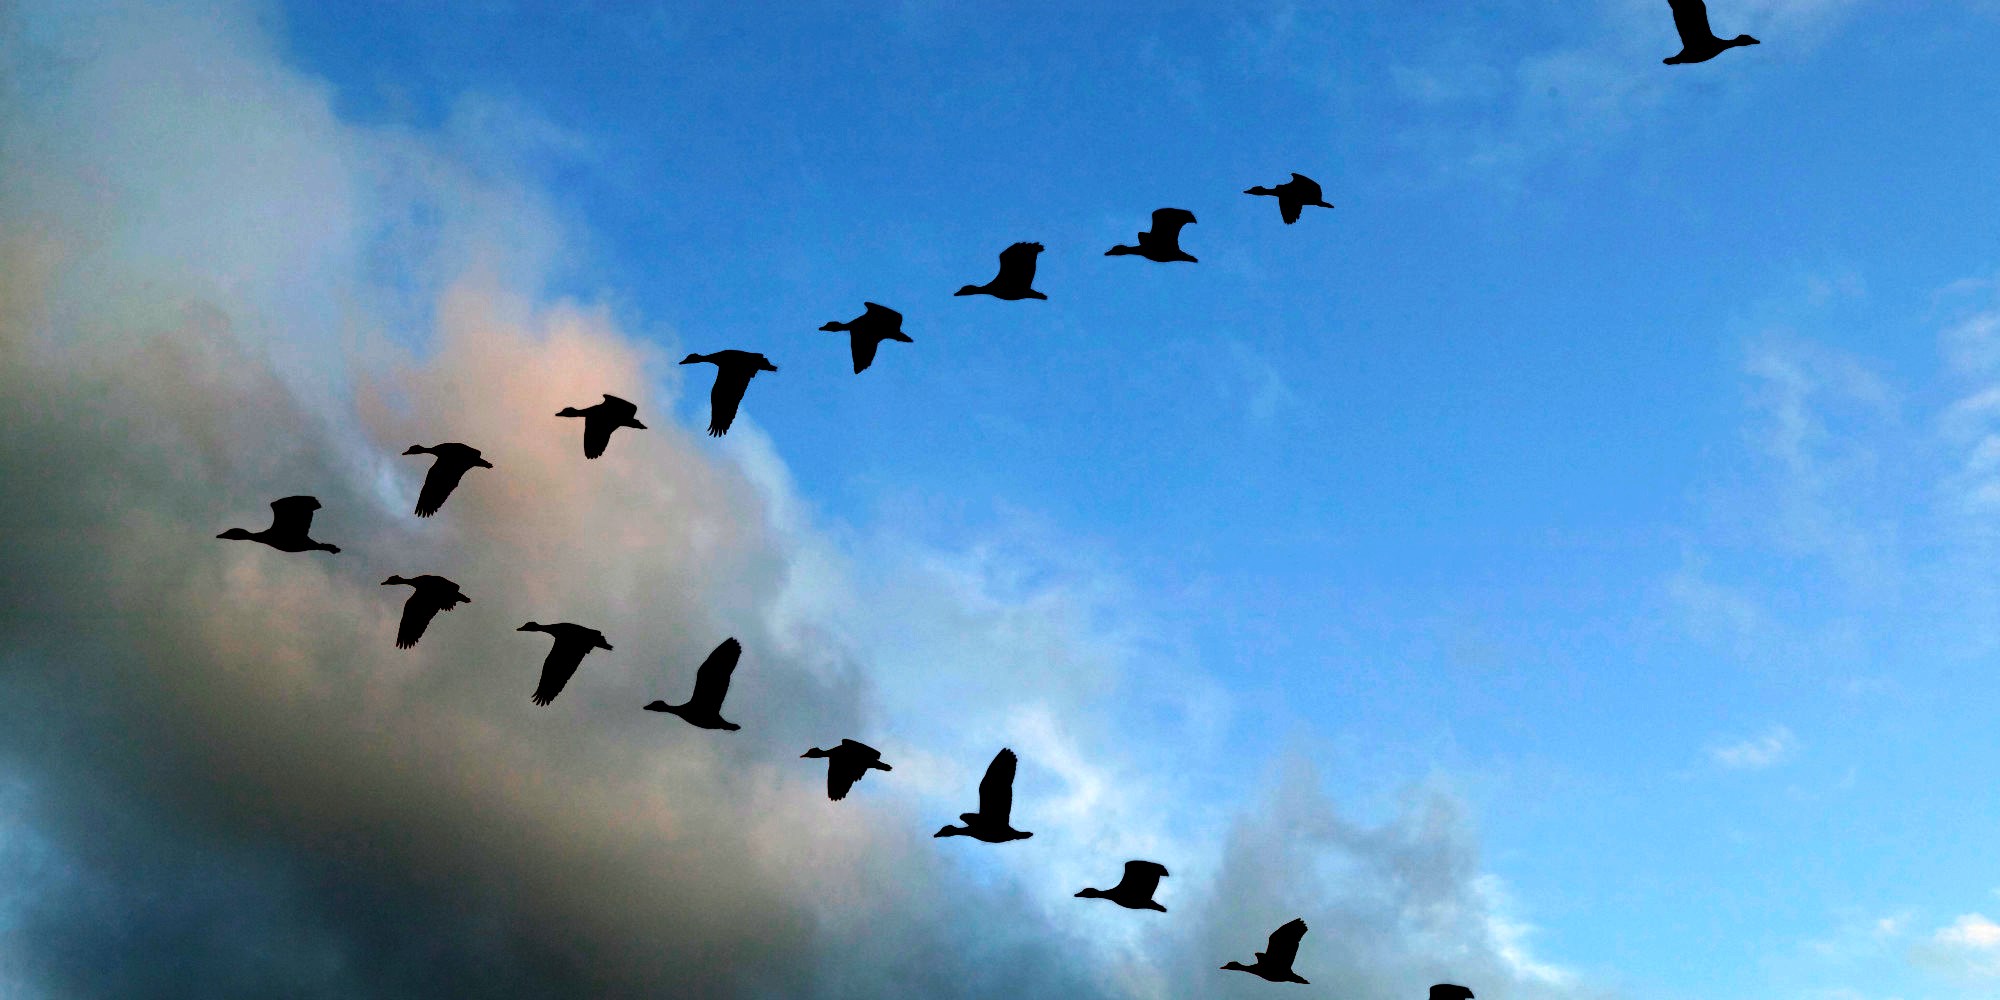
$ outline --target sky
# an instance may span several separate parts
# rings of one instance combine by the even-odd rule
[[[868,5],[12,0],[0,16],[0,997],[1256,997],[1278,992],[1389,1000],[1455,981],[1485,1000],[1951,1000],[2000,997],[1994,660],[2000,651],[2000,90],[1990,84],[2000,9],[1984,1],[1715,0],[1715,31],[1763,41],[1696,66],[1660,65],[1679,46],[1664,2]],[[1001,745],[1021,754],[1012,845],[937,839]],[[677,693],[723,636],[745,644],[722,734],[636,710]],[[528,703],[546,640],[512,631],[523,620],[582,622],[609,638],[551,707]],[[343,552],[293,555],[213,538],[300,492],[322,499],[313,532]],[[708,369],[673,362],[728,347],[770,356],[727,437],[705,436]],[[398,651],[393,574],[443,573],[474,599]],[[428,521],[409,515],[425,466],[406,446],[467,441],[491,459]],[[559,410],[608,392],[635,401],[643,422],[586,465]],[[902,310],[910,337],[853,375],[844,336],[817,329],[868,301]],[[1041,242],[1040,303],[952,296],[1018,240]],[[1217,971],[1293,916],[1308,921],[1296,988]],[[1192,210],[1187,265],[1102,256],[1164,205]],[[1162,915],[1073,898],[1133,857],[1166,864]],[[850,737],[893,763],[832,804],[805,749]],[[1282,225],[1274,201],[1240,193],[1299,171],[1337,206]]]

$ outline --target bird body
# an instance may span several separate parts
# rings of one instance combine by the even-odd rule
[[[689,354],[679,364],[712,363],[718,368],[716,381],[711,391],[711,420],[707,432],[712,436],[723,436],[731,426],[739,405],[752,378],[762,371],[775,372],[779,369],[762,354],[737,350],[725,350],[708,354]]]
[[[324,551],[336,554],[341,550],[336,546],[311,539],[308,532],[315,512],[322,506],[314,496],[301,495],[282,498],[269,503],[273,513],[271,527],[255,532],[240,528],[229,528],[217,535],[219,539],[256,541],[286,552]]]
[[[1429,992],[1429,1000],[1473,1000],[1474,995],[1472,990],[1462,985],[1444,983],[1431,986]]]
[[[454,609],[457,605],[470,602],[470,598],[464,595],[457,584],[440,576],[425,574],[410,578],[392,574],[382,585],[403,585],[413,587],[413,592],[405,602],[396,639],[396,647],[408,649],[414,646],[436,614]]]
[[[966,826],[946,825],[933,837],[968,836],[989,843],[1002,843],[1031,837],[1033,833],[1016,830],[1011,827],[1012,786],[1017,766],[1017,757],[1011,749],[1003,748],[991,762],[979,786],[980,809],[976,812],[961,814],[960,819]]]
[[[1154,211],[1151,217],[1152,229],[1138,234],[1136,246],[1118,245],[1105,252],[1107,256],[1124,255],[1138,255],[1157,262],[1169,262],[1178,261],[1197,262],[1196,258],[1180,248],[1178,238],[1183,227],[1197,221],[1191,211],[1175,208],[1162,208]]]
[[[1255,953],[1256,962],[1247,966],[1235,961],[1227,962],[1221,969],[1227,971],[1245,971],[1268,981],[1310,984],[1291,969],[1300,943],[1308,928],[1302,919],[1294,919],[1270,934],[1266,951]]]
[[[813,746],[801,758],[823,758],[828,760],[827,791],[830,800],[837,801],[844,799],[851,787],[871,769],[887,771],[894,770],[891,766],[881,761],[879,750],[854,740],[844,738],[839,745],[827,751]]]
[[[431,454],[436,460],[425,478],[415,509],[416,516],[429,518],[437,511],[457,486],[465,473],[474,468],[493,468],[492,464],[483,459],[478,449],[457,442],[448,442],[433,446],[411,445],[403,455]]]
[[[1287,224],[1294,224],[1301,215],[1303,207],[1310,206],[1330,208],[1335,207],[1324,201],[1322,191],[1318,183],[1293,171],[1290,181],[1272,187],[1256,186],[1245,190],[1246,194],[1278,197],[1282,220]]]
[[[657,700],[644,706],[645,710],[675,714],[692,725],[705,729],[738,730],[740,726],[721,717],[720,709],[742,651],[740,643],[732,637],[725,640],[711,652],[697,670],[693,693],[685,704],[674,706]]]
[[[1165,913],[1167,909],[1152,898],[1161,879],[1169,874],[1165,867],[1155,862],[1140,860],[1130,860],[1125,863],[1122,880],[1109,890],[1086,888],[1074,894],[1080,898],[1103,898],[1130,909],[1149,909]]]
[[[635,419],[637,407],[624,399],[605,393],[600,403],[584,408],[566,407],[557,413],[558,417],[584,418],[585,422],[584,435],[584,454],[587,459],[596,459],[604,453],[612,433],[619,428],[647,429],[644,424]]]
[[[602,633],[594,629],[569,623],[541,624],[529,621],[516,631],[539,631],[551,636],[555,642],[545,660],[540,680],[531,700],[537,705],[545,706],[551,703],[574,674],[585,656],[594,649],[612,650]]]
[[[1682,51],[1663,60],[1664,64],[1690,64],[1708,61],[1729,48],[1760,44],[1760,40],[1743,33],[1731,39],[1721,39],[1715,36],[1711,28],[1704,0],[1668,0],[1677,31],[1682,41]]]
[[[886,339],[907,343],[914,343],[901,329],[903,317],[897,310],[871,302],[864,302],[865,310],[862,315],[850,321],[825,323],[820,329],[824,331],[849,332],[854,371],[858,375],[873,363],[879,344]]]
[[[966,285],[953,294],[959,296],[983,294],[1006,300],[1038,299],[1046,301],[1047,295],[1031,287],[1035,275],[1038,255],[1044,250],[1043,244],[1030,242],[1016,242],[999,254],[1000,267],[997,276],[985,285]]]

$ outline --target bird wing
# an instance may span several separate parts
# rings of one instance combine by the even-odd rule
[[[862,319],[881,324],[889,328],[898,328],[904,316],[899,311],[876,303],[864,301],[865,310]]]
[[[701,708],[718,713],[727,693],[731,677],[741,655],[741,644],[733,637],[727,639],[712,651],[697,670],[693,692],[688,703],[691,708]]]
[[[1164,208],[1153,211],[1151,218],[1151,231],[1154,237],[1171,241],[1178,239],[1178,235],[1184,226],[1190,221],[1189,214],[1185,210],[1172,208]]]
[[[711,419],[708,432],[711,436],[720,436],[726,433],[735,418],[739,406],[754,372],[746,368],[718,366],[718,375],[711,392]]]
[[[991,822],[1005,824],[1011,812],[1012,787],[1017,767],[1017,757],[1011,749],[1003,748],[992,761],[979,785],[980,813],[981,817]]]
[[[1040,244],[1022,242],[1014,244],[999,253],[1000,271],[994,282],[1016,284],[1023,288],[1031,286],[1035,275],[1038,255],[1043,248]]]
[[[851,739],[843,738],[840,748],[851,753],[859,755],[863,759],[880,759],[880,752],[870,746]]]
[[[841,801],[853,786],[867,771],[865,764],[858,764],[846,756],[833,756],[828,763],[827,789],[830,800]]]
[[[590,412],[585,418],[584,439],[584,454],[587,459],[595,459],[601,456],[607,448],[609,439],[616,426],[614,418],[603,411],[593,408],[594,412]]]
[[[303,538],[308,535],[314,512],[322,506],[316,498],[309,496],[292,496],[270,502],[273,515],[273,520],[270,533],[277,536],[290,535]]]
[[[1676,28],[1685,46],[1714,38],[1704,0],[1669,0]]]
[[[1280,198],[1281,217],[1286,224],[1294,224],[1301,215],[1304,202],[1295,196]]]
[[[431,517],[441,506],[456,487],[470,467],[462,462],[439,458],[428,473],[422,486],[415,510],[418,517]]]
[[[590,647],[585,639],[566,635],[558,635],[550,652],[545,660],[538,686],[532,697],[534,704],[546,706],[556,697],[575,673]]]
[[[851,333],[851,349],[854,373],[858,374],[872,365],[880,342],[876,337],[866,333],[856,331]]]
[[[415,645],[434,616],[444,608],[420,589],[412,593],[406,602],[401,617],[396,642],[397,648],[410,648]]]
[[[1264,956],[1266,961],[1278,966],[1289,968],[1295,959],[1300,942],[1307,930],[1307,926],[1302,918],[1296,918],[1276,930],[1270,935]]]
[[[1160,879],[1168,873],[1164,867],[1154,862],[1139,860],[1130,860],[1125,863],[1121,885],[1149,897],[1156,891]]]

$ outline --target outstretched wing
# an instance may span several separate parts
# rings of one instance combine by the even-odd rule
[[[420,517],[430,517],[438,510],[459,483],[469,467],[461,461],[444,458],[439,458],[428,473],[422,486],[414,513]]]
[[[870,367],[876,355],[880,340],[869,334],[858,331],[851,333],[851,349],[854,373],[858,374]]]
[[[1157,889],[1160,879],[1168,874],[1167,870],[1161,865],[1155,862],[1140,860],[1130,860],[1125,863],[1121,884],[1146,896],[1150,897]]]
[[[1300,942],[1308,928],[1302,918],[1296,918],[1271,933],[1263,958],[1266,962],[1288,969],[1295,959]]]
[[[1017,767],[1017,757],[1011,749],[1003,748],[991,762],[979,786],[980,814],[983,819],[996,824],[1007,824],[1011,810],[1012,787]]]
[[[1284,223],[1289,224],[1295,223],[1301,215],[1305,203],[1295,195],[1280,198],[1281,215]]]
[[[1180,232],[1185,225],[1192,220],[1192,214],[1183,209],[1169,208],[1161,208],[1154,211],[1151,217],[1151,231],[1154,237],[1171,241],[1177,240]]]
[[[1023,288],[1030,286],[1035,276],[1038,254],[1044,249],[1040,243],[1018,242],[999,253],[1000,270],[995,283],[1015,284]]]
[[[718,366],[718,376],[711,392],[711,421],[707,432],[712,436],[723,436],[732,424],[743,396],[754,373],[746,369]]]
[[[829,761],[827,781],[827,789],[830,800],[839,801],[843,799],[852,787],[865,773],[867,769],[865,763],[854,761],[850,755],[833,756]]]
[[[292,496],[273,501],[269,504],[274,515],[270,532],[274,535],[304,537],[308,535],[314,512],[322,507],[320,502],[313,496]]]
[[[741,644],[733,637],[725,640],[713,650],[697,670],[694,689],[687,706],[718,713],[727,693],[731,677],[741,655]]]
[[[429,623],[439,611],[446,610],[419,588],[406,602],[401,617],[396,642],[398,648],[411,648],[417,643]]]
[[[585,643],[565,637],[557,639],[545,661],[538,686],[532,697],[533,704],[545,706],[552,702],[576,671],[589,648]]]
[[[1704,0],[1669,0],[1675,25],[1684,45],[1693,45],[1713,37]]]
[[[595,459],[601,456],[607,448],[609,439],[615,427],[614,421],[600,410],[586,416],[584,432],[584,454],[587,459]]]

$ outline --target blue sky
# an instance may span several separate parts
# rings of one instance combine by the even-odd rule
[[[525,205],[519,246],[504,212],[479,232],[502,249],[455,254],[422,212],[365,216],[357,278],[383,296],[386,337],[423,359],[442,285],[490,269],[528,298],[598,306],[645,351],[761,350],[783,369],[751,386],[737,433],[689,446],[795,505],[781,526],[856,575],[855,600],[917,588],[897,566],[971,567],[983,600],[1113,651],[1122,668],[1081,711],[1131,768],[1172,770],[1161,843],[1214,844],[1221,812],[1255,807],[1302,757],[1347,816],[1392,824],[1416,787],[1464,801],[1479,860],[1533,966],[1560,969],[1562,989],[1636,997],[1993,997],[2000,989],[1991,664],[2000,647],[1990,391],[2000,384],[2000,216],[1990,63],[2000,19],[1977,3],[1894,6],[1862,0],[1716,0],[1717,33],[1764,40],[1700,66],[1661,67],[1677,46],[1665,3],[1596,0],[1568,5],[1021,5],[407,4],[223,6],[228,35],[325,104],[332,127],[428,149],[426,163]],[[901,309],[914,345],[887,344],[868,373],[848,374],[844,338],[816,328],[858,314],[864,298]],[[953,297],[1015,240],[1041,241],[1041,303]],[[1100,256],[1166,204],[1193,210],[1190,266]],[[1296,170],[1318,179],[1337,208],[1282,226],[1272,201],[1238,193]],[[704,423],[706,376],[658,364],[645,371],[684,426]],[[918,719],[921,684],[880,681],[881,712],[915,734],[952,728]],[[901,620],[870,623],[875,650],[894,649]],[[1185,705],[1213,690],[1212,719]]]

